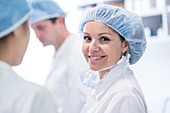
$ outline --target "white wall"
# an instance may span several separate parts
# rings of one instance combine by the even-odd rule
[[[162,37],[157,37],[159,38],[155,38],[148,40],[148,45],[145,53],[138,63],[133,66],[131,66],[135,73],[139,83],[140,83],[141,86],[145,96],[148,107],[149,113],[163,113],[163,108],[165,101],[169,96],[170,98],[170,38],[169,36],[167,40],[164,36],[165,39],[163,41]]]

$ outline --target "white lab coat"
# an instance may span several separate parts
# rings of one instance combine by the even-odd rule
[[[57,106],[59,113],[80,113],[81,110],[85,103],[87,96],[88,95],[90,90],[83,86],[80,80],[80,73],[88,68],[87,62],[86,62],[81,49],[82,47],[82,39],[79,37],[73,34],[70,34],[66,39],[61,46],[57,51],[55,55],[51,71],[50,72],[46,82],[46,86],[52,93],[55,98]]]
[[[55,106],[53,101],[52,96],[46,89],[38,85],[26,81],[20,77],[12,70],[11,66],[6,63],[2,61],[0,61],[0,113],[56,113],[56,111]]]
[[[122,62],[108,72],[105,78],[98,82],[91,96],[89,96],[85,105],[81,112],[82,113],[147,113],[147,108],[143,94],[134,76],[133,72],[129,68],[127,61],[123,60]]]

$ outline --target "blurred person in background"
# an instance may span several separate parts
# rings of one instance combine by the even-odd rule
[[[13,0],[8,1],[6,0],[0,0],[0,9],[1,13],[0,20],[0,113],[57,113],[55,108],[55,104],[51,95],[48,90],[43,87],[33,83],[27,81],[22,78],[13,71],[12,66],[16,66],[21,64],[23,58],[29,41],[29,36],[30,34],[28,20],[31,14],[31,9],[28,4],[26,0]]]
[[[125,0],[103,0],[103,3],[106,4],[113,5],[114,6],[118,6],[124,8],[125,8]]]
[[[80,80],[80,76],[79,76],[82,71],[88,67],[87,63],[86,62],[83,57],[83,55],[81,49],[82,39],[76,35],[72,33],[70,33],[66,27],[65,23],[66,13],[61,9],[57,3],[51,0],[34,0],[30,1],[32,7],[34,11],[32,16],[30,20],[31,26],[35,32],[36,36],[43,45],[46,46],[50,45],[54,46],[55,50],[55,55],[53,61],[52,67],[47,78],[45,85],[53,95],[55,99],[58,113],[80,113],[81,110],[86,100],[86,98],[89,92],[89,90],[83,86]]]
[[[147,42],[146,41],[142,19],[138,16],[120,7],[109,5],[100,5],[100,6],[89,9],[85,15],[80,26],[81,31],[84,39],[82,49],[85,58],[89,65],[90,69],[94,71],[99,73],[94,75],[92,71],[89,75],[88,79],[83,79],[86,81],[82,82],[87,86],[92,88],[93,92],[87,99],[86,103],[81,112],[82,113],[147,113],[147,107],[143,93],[137,81],[133,72],[129,67],[129,65],[135,64],[142,56],[145,51]],[[84,74],[87,76],[87,72]]]

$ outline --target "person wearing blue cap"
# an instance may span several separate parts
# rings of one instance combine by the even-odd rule
[[[105,4],[109,4],[115,6],[123,7],[124,9],[125,5],[125,0],[103,0],[104,5]]]
[[[0,113],[57,113],[55,108],[55,104],[53,100],[53,98],[49,91],[45,88],[36,84],[27,81],[22,78],[13,71],[12,66],[16,66],[20,64],[21,63],[27,47],[29,39],[29,33],[30,35],[28,20],[31,14],[31,9],[28,4],[26,0],[13,0],[8,1],[6,0],[0,0],[0,9],[1,13],[0,20]]]
[[[80,25],[80,29],[82,33],[84,39],[82,49],[84,56],[89,65],[91,70],[98,72],[98,75],[93,74],[89,75],[89,80],[86,80],[86,85],[88,82],[93,85],[93,92],[87,99],[86,103],[81,112],[82,113],[147,113],[147,106],[144,97],[143,93],[134,75],[133,71],[129,68],[129,64],[135,64],[141,57],[145,51],[147,42],[145,37],[143,24],[141,18],[135,14],[124,9],[123,8],[109,5],[101,5],[87,11],[85,16]],[[91,82],[94,77],[92,76],[98,76],[99,79],[93,83]]]
[[[53,95],[55,99],[57,111],[60,113],[80,113],[81,110],[86,100],[88,94],[91,91],[82,85],[79,74],[84,70],[88,68],[88,66],[83,56],[81,49],[82,39],[74,34],[69,32],[65,24],[66,13],[61,9],[57,3],[51,0],[33,0],[31,1],[30,2],[32,7],[34,11],[32,17],[31,15],[30,22],[31,26],[35,32],[36,36],[41,42],[44,46],[52,45],[55,49],[55,54],[52,67],[47,78],[45,85]]]

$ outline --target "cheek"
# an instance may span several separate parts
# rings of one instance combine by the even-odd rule
[[[42,31],[41,29],[41,34],[46,35],[48,35],[53,32],[53,29],[48,28],[50,27],[45,27]]]
[[[116,63],[116,62],[120,60],[121,56],[121,47],[112,47],[114,48],[109,50],[111,51],[108,51],[109,61],[108,62]]]
[[[41,33],[45,36],[49,36],[51,33],[50,32],[52,31],[45,30],[45,31]]]
[[[117,61],[120,57],[120,52],[116,50],[112,51],[111,50],[109,54],[110,56],[110,60],[115,61]]]
[[[84,55],[84,56],[86,59],[87,61],[88,57],[88,45],[83,43],[82,46],[82,51]]]

